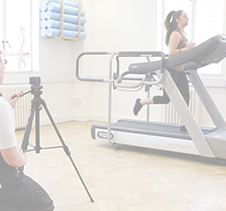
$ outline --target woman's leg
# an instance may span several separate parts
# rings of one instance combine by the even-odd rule
[[[179,76],[177,82],[176,80],[176,84],[179,90],[185,101],[187,105],[188,106],[189,106],[190,96],[189,89],[189,85],[188,80],[185,73],[183,71],[182,74]]]
[[[177,84],[178,90],[179,90],[187,105],[188,106],[189,106],[190,94],[189,89],[189,85],[188,80],[185,73],[183,71],[178,78],[176,82],[175,80],[176,86]],[[184,126],[183,122],[181,122],[182,126],[181,124],[180,130],[183,131],[187,131],[185,126]]]
[[[167,94],[163,88],[163,95],[161,96],[155,96],[150,98],[144,99],[137,99],[134,106],[133,111],[134,115],[137,115],[139,111],[140,111],[143,106],[143,105],[152,104],[167,104],[171,101],[170,100]]]
[[[171,76],[177,86],[177,87],[184,99],[187,104],[188,106],[189,104],[189,100],[190,98],[188,81],[186,76],[184,72],[180,72],[175,70],[170,70],[171,74]],[[170,101],[171,100],[163,88],[163,95],[161,96],[155,96],[150,98],[144,99],[137,99],[136,101],[133,109],[134,115],[137,115],[143,106],[143,105],[152,104],[168,104]]]

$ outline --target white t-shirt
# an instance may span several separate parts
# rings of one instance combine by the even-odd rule
[[[11,148],[17,146],[17,143],[15,133],[15,116],[14,111],[10,104],[2,97],[0,97],[0,149],[6,149]]]

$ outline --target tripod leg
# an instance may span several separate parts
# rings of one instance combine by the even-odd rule
[[[27,149],[29,142],[28,142],[31,130],[33,120],[35,111],[35,107],[33,103],[32,102],[30,113],[28,120],[28,122],[26,126],[24,135],[23,140],[21,146],[21,148],[24,152]],[[24,168],[24,166],[23,166],[19,168],[20,172],[23,172]]]
[[[50,113],[44,100],[42,98],[41,103],[43,106],[53,126],[60,140],[62,145],[63,145],[63,148],[66,154],[69,158],[72,164],[80,179],[80,180],[82,183],[89,197],[91,202],[93,203],[94,201],[89,192],[79,172],[71,156],[71,154],[68,147],[65,143],[55,123]]]
[[[24,152],[27,148],[29,142],[28,142],[31,130],[33,120],[35,111],[35,106],[32,102],[30,113],[28,120],[28,122],[26,126],[24,135],[21,147],[21,148]]]
[[[40,148],[41,150],[40,143],[40,115],[39,110],[40,106],[38,101],[37,100],[35,107],[35,112],[36,110],[35,115],[35,138],[36,142],[35,147],[36,153],[40,153]]]

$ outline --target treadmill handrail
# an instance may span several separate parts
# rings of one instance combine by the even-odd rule
[[[104,79],[92,78],[86,78],[80,77],[79,72],[79,65],[80,59],[82,56],[89,55],[108,55],[111,53],[107,52],[82,52],[84,53],[80,53],[77,58],[76,61],[76,78],[81,81],[99,82],[105,82],[105,80]]]
[[[140,54],[120,54],[116,56],[117,68],[117,74],[120,75],[120,62],[119,58],[122,57],[146,57],[149,63],[150,62],[151,62],[149,57],[160,57],[162,56],[158,55],[155,54],[149,52],[151,51],[147,51],[147,52]],[[165,58],[170,56],[169,55],[169,54],[165,54]],[[127,78],[124,78],[124,80],[127,80]],[[153,52],[152,50],[151,52]],[[129,78],[128,80],[130,80]],[[135,80],[137,80],[136,78]]]
[[[124,76],[131,74],[135,74],[130,72],[132,71],[126,71],[119,76],[114,82],[114,86],[117,88],[134,89],[139,87],[143,87],[145,85],[156,85],[162,82],[162,81],[164,77],[164,68],[165,54],[161,51],[155,51],[143,52],[139,52],[133,51],[135,52],[119,52],[123,55],[130,56],[128,55],[135,56],[148,55],[154,57],[161,57],[160,64],[160,71],[161,71],[159,79],[155,81],[145,81],[145,77],[139,82],[135,82],[132,84],[123,84],[122,81],[124,78]],[[129,79],[132,80],[134,79]]]
[[[76,78],[80,81],[100,82],[106,82],[106,79],[94,78],[85,78],[80,76],[80,67],[79,69],[80,61],[81,57],[88,55],[112,55],[112,54],[123,57],[125,56],[134,57],[140,57],[144,55],[154,57],[162,57],[161,61],[163,61],[165,59],[165,55],[163,52],[159,51],[129,51],[113,52],[109,52],[105,51],[101,52],[97,52],[93,51],[95,52],[84,52],[80,53],[76,59]],[[161,63],[162,66],[160,66],[162,73],[164,68],[163,66],[163,62],[161,62]],[[140,80],[140,78],[139,78],[136,80]],[[117,61],[117,58],[116,59]]]
[[[139,82],[135,82],[131,84],[126,84],[121,83],[121,82],[123,78],[123,76],[127,75],[128,74],[132,74],[128,71],[127,71],[123,73],[124,74],[120,76],[115,80],[114,85],[115,87],[120,88],[131,88],[131,89],[140,87],[146,85],[156,85],[161,83],[164,77],[164,75],[165,74],[161,73],[159,79],[155,81],[145,81],[145,77]]]

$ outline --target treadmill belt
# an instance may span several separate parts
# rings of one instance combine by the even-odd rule
[[[187,131],[180,131],[180,125],[176,124],[159,123],[153,122],[138,121],[126,120],[119,120],[118,122],[114,123],[111,124],[111,130],[125,132],[142,134],[149,135],[161,136],[166,137],[177,138],[182,139],[191,140],[191,138]],[[205,135],[214,131],[216,129],[212,128],[201,128],[201,129],[204,134]],[[107,125],[96,125],[93,127],[106,128],[107,130]]]

